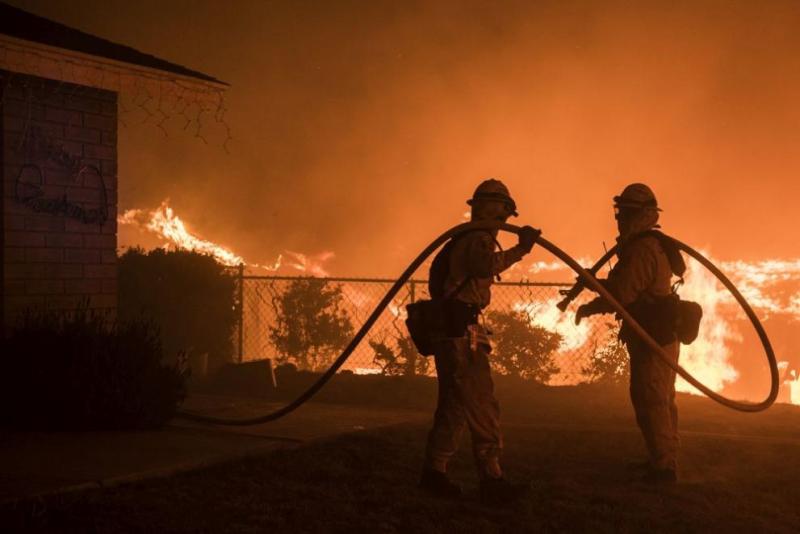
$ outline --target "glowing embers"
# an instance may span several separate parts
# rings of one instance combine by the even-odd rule
[[[275,273],[283,268],[308,274],[312,276],[325,277],[330,275],[324,267],[325,263],[334,257],[334,252],[325,252],[313,256],[287,250],[270,263],[262,264],[249,262],[226,247],[200,237],[189,230],[184,222],[164,200],[159,207],[154,210],[131,209],[126,211],[117,218],[120,225],[132,225],[156,235],[164,242],[164,246],[172,246],[178,249],[194,251],[212,256],[220,263],[229,266],[245,265],[249,267],[260,269]]]

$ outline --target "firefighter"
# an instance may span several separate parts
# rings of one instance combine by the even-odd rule
[[[662,347],[674,363],[678,363],[679,343],[674,332],[674,321],[669,312],[669,304],[672,293],[672,277],[675,261],[682,262],[678,251],[670,249],[669,240],[661,239],[662,234],[653,231],[658,228],[659,210],[654,192],[645,184],[635,183],[626,187],[619,196],[614,197],[615,216],[618,229],[618,262],[610,272],[607,280],[601,282]],[[648,451],[648,460],[643,466],[646,470],[644,482],[660,484],[669,484],[677,482],[677,456],[679,445],[675,396],[675,372],[623,322],[619,337],[626,345],[630,358],[630,395],[636,418]],[[607,301],[599,297],[576,310],[576,323],[593,314],[613,311]]]
[[[519,244],[505,251],[497,251],[496,231],[476,231],[465,234],[450,242],[440,254],[446,267],[441,281],[447,304],[445,313],[446,335],[437,344],[434,357],[438,381],[438,402],[432,427],[428,435],[425,461],[420,487],[442,497],[459,497],[462,489],[446,477],[448,462],[456,451],[465,428],[470,430],[474,458],[479,477],[481,501],[489,505],[503,505],[517,500],[527,492],[527,484],[512,484],[503,477],[500,461],[503,444],[499,418],[500,413],[490,372],[489,355],[491,349],[487,331],[478,322],[480,311],[490,304],[492,279],[529,253],[541,232],[527,225],[519,234]],[[517,216],[516,205],[505,185],[497,179],[487,179],[479,185],[469,201],[472,221],[492,220],[505,221],[511,216]],[[431,271],[432,297],[435,274],[433,265]]]

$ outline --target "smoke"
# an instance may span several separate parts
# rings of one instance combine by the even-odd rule
[[[506,180],[519,203],[522,222],[535,224],[575,254],[598,256],[601,241],[614,235],[609,200],[627,181],[643,180],[653,185],[663,206],[665,228],[691,243],[712,246],[724,258],[799,257],[800,246],[791,233],[800,157],[796,150],[800,109],[793,103],[800,87],[799,6],[791,2],[602,2],[369,2],[240,2],[235,9],[220,2],[103,2],[87,0],[66,5],[53,1],[14,2],[38,13],[217,76],[231,83],[229,120],[235,136],[228,155],[218,146],[206,146],[174,127],[166,139],[149,125],[130,125],[120,131],[120,208],[157,205],[165,196],[210,239],[229,243],[247,257],[270,257],[279,250],[338,251],[330,268],[342,274],[387,276],[398,272],[420,246],[459,218],[472,187],[491,175]]]
[[[758,3],[743,0],[639,2],[421,2],[236,2],[158,2],[18,0],[15,5],[205,72],[230,82],[228,119],[234,136],[228,155],[221,146],[205,145],[173,126],[165,139],[152,125],[130,124],[120,130],[119,210],[157,205],[166,197],[203,238],[229,246],[244,257],[266,261],[290,249],[311,256],[337,251],[325,268],[334,275],[393,276],[437,233],[459,221],[475,184],[489,176],[505,180],[519,204],[520,222],[535,225],[575,256],[597,258],[614,234],[610,198],[631,181],[647,181],[660,197],[664,229],[689,244],[713,250],[716,258],[752,262],[800,258],[800,242],[793,231],[800,188],[800,107],[795,104],[800,87],[800,7],[793,1]],[[539,250],[533,261],[553,261]]]

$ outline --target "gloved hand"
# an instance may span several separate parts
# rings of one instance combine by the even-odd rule
[[[542,231],[529,226],[522,226],[518,235],[518,245],[525,253],[529,253],[532,249],[536,241],[541,235]]]
[[[579,325],[583,318],[591,316],[595,313],[592,308],[588,303],[582,305],[577,308],[575,316],[575,324]]]

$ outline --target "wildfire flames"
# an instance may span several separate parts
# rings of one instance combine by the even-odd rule
[[[743,338],[739,328],[742,324],[735,300],[717,281],[714,276],[697,263],[691,261],[680,293],[684,299],[696,301],[703,307],[704,314],[699,337],[692,345],[682,347],[681,362],[686,369],[707,386],[718,391],[740,379],[740,374],[731,362],[733,346],[741,342]],[[223,264],[231,266],[244,265],[274,273],[286,269],[320,277],[330,276],[323,265],[335,256],[331,251],[313,256],[286,250],[268,264],[249,263],[229,249],[195,235],[165,200],[157,209],[150,211],[138,209],[127,210],[117,219],[120,225],[130,225],[156,235],[168,246],[209,254]],[[773,316],[785,315],[794,320],[800,316],[800,260],[766,260],[750,263],[742,261],[716,262],[731,279],[763,320]],[[587,322],[574,326],[574,308],[562,314],[556,307],[559,297],[542,301],[522,301],[515,304],[514,309],[527,313],[533,323],[560,333],[563,339],[561,351],[565,353],[579,349],[591,340],[591,327]],[[788,362],[781,362],[784,385],[789,391],[790,402],[800,405],[800,376],[797,369],[788,369]],[[534,276],[541,273],[567,272],[561,263],[537,261],[517,270]],[[676,388],[681,391],[697,394],[692,386],[679,378]],[[392,303],[390,312],[399,319],[404,311],[398,303]],[[580,263],[588,265],[591,261],[581,258]]]
[[[162,239],[165,246],[173,246],[179,249],[195,251],[212,256],[220,263],[229,266],[243,265],[276,273],[285,268],[320,277],[330,276],[323,265],[335,256],[333,252],[326,252],[313,256],[291,251],[285,251],[277,256],[271,263],[263,264],[248,262],[227,248],[199,237],[188,230],[185,223],[164,200],[156,210],[129,209],[117,218],[120,225],[130,225],[149,232]]]
[[[726,314],[723,305],[733,300],[725,288],[718,287],[715,276],[696,263],[690,263],[685,278],[686,282],[681,291],[682,298],[698,302],[703,307],[703,320],[698,338],[689,347],[681,347],[681,364],[700,381],[718,392],[724,385],[736,381],[740,375],[730,363],[731,350],[730,343],[740,341],[741,337]],[[680,391],[695,393],[694,388],[680,378],[675,387]]]
[[[767,260],[759,262],[749,263],[738,261],[721,263],[723,271],[733,273],[733,281],[752,306],[767,316],[771,314],[786,314],[794,316],[800,315],[800,292],[795,292],[792,283],[800,280],[800,260],[785,261],[781,260]],[[769,295],[764,291],[769,289]]]
[[[680,293],[683,299],[696,301],[702,306],[704,314],[699,335],[695,343],[681,348],[681,365],[707,386],[718,391],[740,379],[740,374],[731,362],[733,347],[742,345],[743,337],[740,327],[750,328],[732,295],[699,263],[690,261]],[[741,261],[719,262],[709,258],[727,274],[763,321],[782,315],[795,322],[800,315],[800,260],[766,260],[752,263]],[[551,302],[518,305],[518,309],[525,309],[531,316],[533,322],[543,326],[556,324],[556,329],[565,339],[564,350],[588,341],[589,331],[573,326],[574,312],[568,311],[560,316],[551,311],[558,299]],[[800,377],[797,370],[791,368],[787,375],[788,362],[781,362],[781,370],[784,377],[784,386],[788,388],[790,402],[800,405]],[[541,273],[566,272],[563,266],[554,262],[536,262],[528,270],[533,275]],[[693,387],[679,378],[676,386],[679,391],[698,394]],[[759,345],[750,348],[757,351],[762,351]],[[752,357],[763,358],[759,352]],[[591,262],[581,262],[588,266]]]
[[[786,380],[785,383],[789,388],[790,394],[790,403],[800,405],[800,375],[793,369],[790,373],[790,379]]]
[[[180,249],[195,251],[213,256],[219,263],[230,266],[235,266],[245,263],[243,259],[228,249],[209,241],[201,239],[188,231],[183,221],[175,213],[165,200],[156,210],[148,211],[137,209],[128,210],[118,217],[118,223],[124,225],[134,225],[152,232]]]

